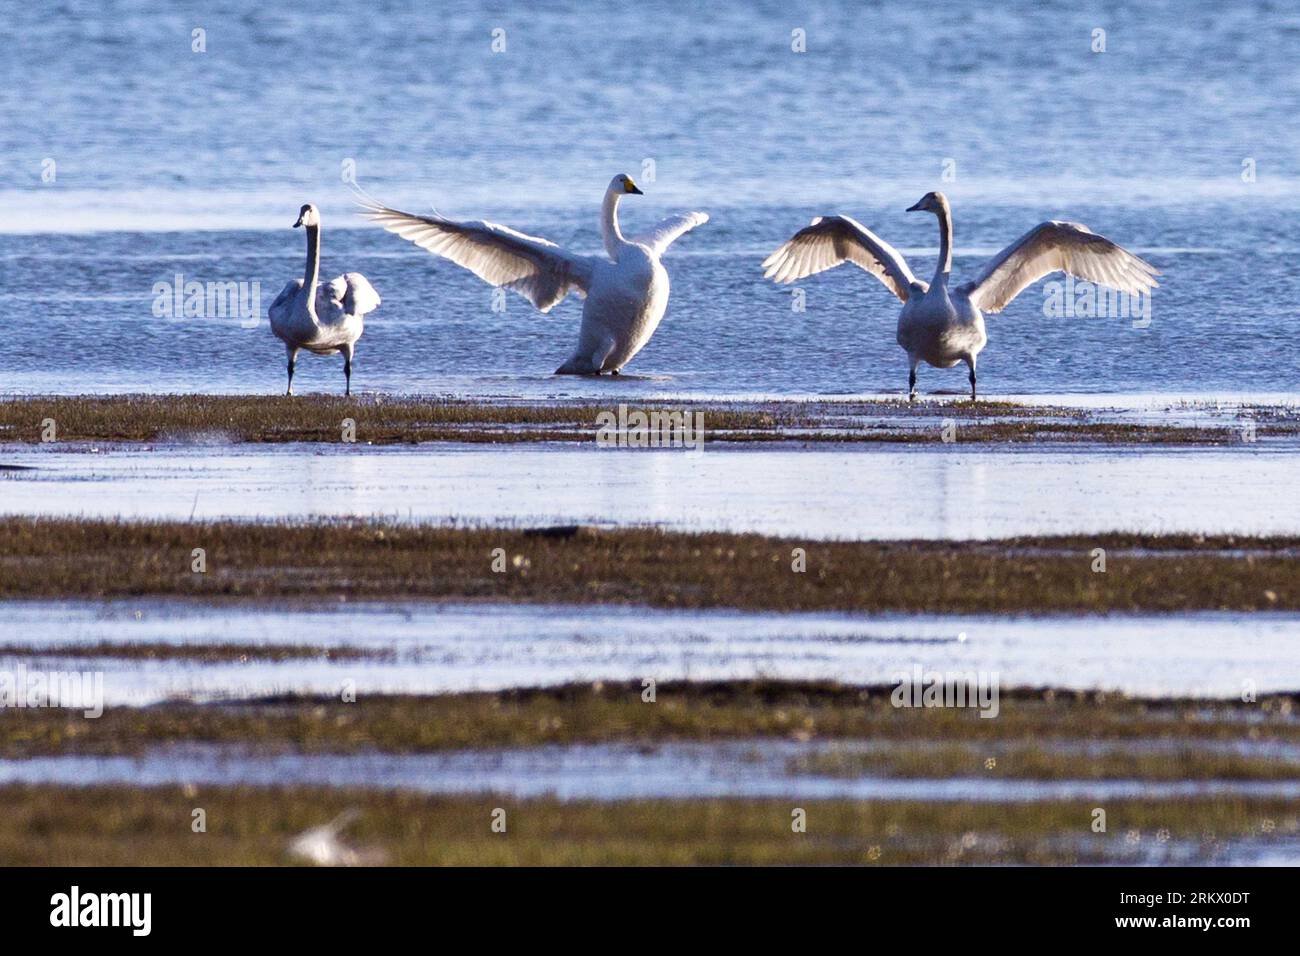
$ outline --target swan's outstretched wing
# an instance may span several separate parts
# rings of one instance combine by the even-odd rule
[[[763,263],[765,277],[779,283],[789,283],[851,261],[876,277],[904,303],[908,300],[913,284],[925,288],[924,284],[918,282],[900,253],[861,224],[847,216],[817,217],[768,257]]]
[[[471,271],[491,285],[509,288],[521,294],[543,313],[547,312],[573,290],[584,297],[591,285],[595,261],[592,257],[569,253],[547,240],[526,235],[503,226],[486,222],[455,222],[439,215],[421,216],[399,211],[365,199],[363,215],[392,232]]]
[[[998,313],[1029,285],[1054,272],[1059,271],[1130,294],[1145,293],[1158,286],[1153,277],[1160,274],[1153,266],[1102,236],[1077,223],[1058,221],[1047,221],[1035,227],[996,256],[975,280],[961,287],[969,296],[972,303],[983,312]]]
[[[655,255],[660,255],[678,238],[685,233],[709,221],[709,216],[701,212],[692,212],[685,214],[672,216],[663,220],[646,233],[632,237],[630,241],[650,248]]]
[[[337,324],[349,317],[360,318],[373,311],[379,306],[381,300],[371,284],[359,273],[346,273],[326,283],[318,285],[315,305],[318,321],[325,325]]]

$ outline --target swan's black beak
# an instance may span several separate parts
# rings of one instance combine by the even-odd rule
[[[910,212],[917,211],[924,211],[923,202],[924,204],[924,199],[917,202],[904,211]]]
[[[629,194],[644,195],[643,191],[639,187],[634,184],[629,184],[628,189]]]
[[[299,228],[302,224],[301,215],[293,225],[294,228]]]

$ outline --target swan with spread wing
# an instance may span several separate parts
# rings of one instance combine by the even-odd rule
[[[570,358],[556,370],[556,374],[617,374],[648,342],[664,315],[669,297],[669,278],[659,258],[679,236],[708,221],[706,213],[694,212],[665,219],[647,234],[625,238],[618,223],[618,205],[624,196],[643,194],[631,177],[620,173],[610,182],[602,202],[601,231],[607,258],[570,252],[551,242],[491,222],[450,220],[437,214],[423,216],[400,211],[363,198],[363,216],[432,253],[460,265],[492,285],[514,290],[545,314],[572,292],[585,299],[577,346]]]
[[[952,221],[948,199],[940,192],[930,192],[906,211],[929,211],[937,216],[940,229],[939,262],[932,282],[918,281],[899,252],[858,222],[846,216],[819,217],[764,260],[765,277],[786,284],[850,261],[878,278],[903,304],[897,327],[897,343],[909,354],[909,400],[916,396],[916,370],[921,361],[942,369],[964,362],[968,366],[972,400],[976,399],[976,357],[987,342],[983,314],[1001,312],[1023,289],[1057,270],[1132,295],[1149,293],[1159,272],[1147,262],[1076,222],[1049,221],[1039,224],[992,259],[975,280],[952,288],[948,287],[952,261]]]
[[[292,395],[292,384],[298,352],[302,349],[321,355],[341,353],[344,360],[345,394],[350,395],[350,383],[355,345],[364,331],[364,317],[381,305],[381,299],[364,275],[354,272],[345,273],[326,283],[319,282],[320,214],[313,204],[304,204],[293,227],[305,227],[307,242],[305,277],[289,282],[268,309],[271,330],[286,346],[288,382],[286,394]]]

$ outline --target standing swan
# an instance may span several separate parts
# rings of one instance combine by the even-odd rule
[[[1161,274],[1148,263],[1077,222],[1049,221],[1039,224],[992,259],[974,281],[948,290],[952,258],[952,226],[949,202],[942,192],[930,192],[906,211],[930,211],[938,217],[940,230],[939,264],[930,285],[916,279],[900,253],[854,219],[842,216],[818,217],[764,260],[765,277],[785,284],[851,261],[875,276],[904,303],[897,325],[897,343],[909,354],[909,401],[916,398],[916,369],[922,359],[936,368],[949,368],[963,360],[968,365],[972,400],[976,399],[976,357],[987,342],[982,312],[999,313],[1025,288],[1056,270],[1136,296],[1158,286],[1152,277]]]
[[[320,244],[320,216],[315,206],[306,203],[293,227],[305,226],[307,239],[306,277],[289,282],[267,310],[272,330],[285,344],[288,356],[288,395],[292,395],[292,382],[298,350],[304,348],[316,354],[326,355],[341,352],[344,358],[345,394],[350,395],[351,368],[355,344],[363,332],[365,315],[375,310],[382,302],[367,278],[358,273],[346,273],[325,284],[318,284]]]
[[[585,299],[578,343],[574,353],[555,374],[615,374],[646,345],[664,315],[669,297],[669,278],[659,259],[676,238],[709,220],[707,214],[696,212],[666,218],[645,235],[625,239],[618,224],[617,207],[624,194],[643,194],[630,177],[621,173],[610,182],[603,199],[601,227],[607,258],[570,253],[551,242],[484,221],[456,222],[436,214],[426,217],[403,212],[364,199],[364,215],[394,233],[469,270],[493,286],[509,288],[522,295],[544,314],[574,291]]]

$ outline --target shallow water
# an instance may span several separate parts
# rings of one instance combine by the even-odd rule
[[[106,704],[142,705],[173,697],[208,700],[292,692],[333,695],[350,679],[361,693],[438,693],[601,680],[766,678],[835,680],[862,685],[891,685],[918,667],[930,671],[982,674],[1000,686],[1115,690],[1135,695],[1239,698],[1248,680],[1259,694],[1300,690],[1300,615],[1294,613],[1066,616],[786,614],[611,607],[454,605],[362,602],[321,604],[214,605],[178,600],[141,599],[104,602],[0,602],[0,640],[51,650],[41,657],[0,657],[1,669],[103,671]],[[58,652],[59,645],[98,643],[256,644],[359,648],[387,655],[382,659],[225,663],[72,658]]]
[[[352,386],[360,392],[433,393],[491,397],[635,399],[691,394],[713,397],[904,394],[907,382],[906,356],[895,342],[898,303],[874,280],[850,266],[800,282],[805,311],[792,312],[792,293],[763,280],[759,262],[823,206],[714,210],[715,220],[680,241],[667,260],[673,287],[669,315],[617,382],[551,375],[575,346],[582,302],[571,298],[545,317],[513,294],[494,312],[493,290],[473,276],[383,232],[348,229],[325,232],[324,274],[361,270],[384,299],[358,346]],[[265,311],[284,283],[302,273],[301,230],[276,232],[118,233],[89,237],[0,235],[0,264],[7,290],[27,304],[7,320],[5,349],[0,350],[0,389],[7,393],[158,392],[283,393],[285,350],[266,325]],[[1151,304],[1150,326],[1136,329],[1129,318],[1047,318],[1044,292],[1034,287],[988,323],[990,343],[980,357],[981,392],[987,397],[1050,394],[1190,393],[1204,399],[1262,391],[1300,399],[1300,360],[1290,345],[1291,316],[1282,305],[1300,298],[1286,265],[1296,248],[1263,252],[1258,213],[1207,209],[1204,227],[1242,244],[1217,253],[1146,251],[1163,236],[1184,238],[1188,217],[1160,211],[1138,217],[1073,206],[1069,213],[1147,256],[1166,274]],[[1054,207],[996,209],[958,205],[957,281],[973,278],[989,255],[1050,213]],[[174,284],[181,281],[246,282],[251,327],[220,317],[173,319],[153,315],[155,284]],[[597,192],[574,213],[503,210],[492,215],[522,229],[595,252]],[[917,270],[928,275],[936,254],[933,224],[864,203],[851,210],[911,252]],[[342,393],[342,360],[303,355],[294,380],[297,391]],[[918,372],[921,394],[966,392],[966,370],[924,367]],[[1218,286],[1226,272],[1252,274],[1258,295],[1226,297]],[[659,201],[628,220],[643,227],[683,206]]]
[[[971,447],[958,443],[938,449],[913,446],[705,448],[702,452],[537,445],[385,447],[345,445],[103,447],[11,446],[2,450],[6,464],[37,466],[31,471],[0,472],[0,513],[172,519],[362,516],[408,521],[532,525],[562,523],[649,524],[682,530],[725,530],[817,539],[969,539],[1114,531],[1280,534],[1300,532],[1300,497],[1295,494],[1300,459],[1293,448],[1259,444],[1216,448]]]
[[[138,757],[65,757],[0,760],[0,783],[121,784],[144,786],[172,784],[281,786],[290,784],[411,789],[429,793],[495,793],[523,798],[551,796],[564,800],[696,799],[734,797],[762,798],[1028,802],[1032,801],[1235,796],[1300,798],[1300,781],[1221,781],[1057,780],[1047,781],[971,778],[925,779],[863,776],[843,777],[790,773],[789,761],[844,746],[767,740],[720,743],[671,743],[647,747],[632,745],[580,745],[420,754],[312,754],[250,755],[237,748],[185,745],[153,749]]]
[[[841,1],[794,9],[772,1],[728,9],[646,0],[630,24],[622,6],[603,0],[570,0],[523,12],[462,0],[432,5],[382,4],[358,32],[353,4],[327,0],[295,12],[252,0],[229,0],[197,14],[132,0],[112,5],[65,0],[54,11],[16,6],[7,13],[16,42],[0,64],[1,127],[0,286],[23,307],[7,311],[0,388],[7,391],[280,391],[283,351],[268,330],[214,317],[174,321],[153,316],[154,284],[186,280],[259,283],[257,316],[303,265],[302,235],[288,228],[304,200],[323,208],[326,275],[362,270],[384,298],[359,347],[355,383],[361,389],[491,395],[805,394],[899,392],[907,381],[903,355],[893,342],[897,305],[876,281],[849,267],[805,281],[806,312],[761,278],[760,260],[813,215],[844,211],[874,227],[927,278],[936,264],[934,220],[902,211],[927,189],[944,188],[956,209],[956,279],[972,278],[987,258],[1044,218],[1075,218],[1152,260],[1165,274],[1145,330],[1124,319],[1045,319],[1042,289],[1031,289],[991,323],[980,371],[988,393],[1300,392],[1292,310],[1300,295],[1292,223],[1300,187],[1300,132],[1292,106],[1299,94],[1300,19],[1284,7],[1177,0],[1101,10],[1059,2],[972,8],[925,2],[880,6]],[[377,196],[415,210],[495,220],[589,252],[599,248],[595,214],[604,185],[617,170],[638,176],[647,193],[624,205],[630,234],[669,214],[700,207],[714,216],[669,253],[673,290],[668,319],[628,370],[647,377],[613,385],[550,378],[573,346],[580,305],[569,300],[546,318],[512,295],[501,313],[480,281],[375,228],[357,229],[344,164]],[[342,388],[339,361],[303,357],[298,382],[303,390]],[[964,371],[925,369],[921,389],[964,390]],[[320,37],[346,38],[349,56],[318,56]],[[1091,52],[1097,27],[1107,30],[1107,52]],[[806,53],[792,51],[793,30],[806,31]],[[193,52],[193,29],[206,30],[204,52]]]

